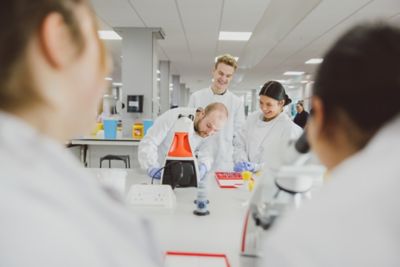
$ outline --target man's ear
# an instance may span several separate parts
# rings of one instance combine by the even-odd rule
[[[205,116],[205,110],[203,109],[201,109],[199,113],[201,119],[203,119]]]
[[[61,68],[70,62],[76,50],[75,50],[71,41],[71,36],[62,16],[58,13],[53,12],[46,17],[43,22],[40,28],[39,39],[40,46],[47,62],[53,67],[58,69]]]
[[[325,127],[324,123],[326,115],[324,111],[324,105],[321,99],[317,96],[313,96],[311,101],[312,105],[312,118],[318,132],[321,132],[324,127]]]

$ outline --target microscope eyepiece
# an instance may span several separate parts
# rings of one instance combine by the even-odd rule
[[[308,143],[306,131],[305,129],[303,133],[295,143],[295,149],[300,153],[304,154],[309,152],[310,148],[309,141]]]

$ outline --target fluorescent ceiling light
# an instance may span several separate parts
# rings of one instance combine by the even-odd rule
[[[156,72],[158,74],[160,74],[160,70],[157,69]]]
[[[319,64],[323,62],[323,58],[313,58],[309,59],[309,60],[304,63],[306,64]]]
[[[161,81],[161,79],[159,78],[157,78],[157,81]]]
[[[115,86],[121,86],[124,84],[117,82],[113,82],[112,85]]]
[[[110,77],[105,77],[104,79],[108,81],[111,81],[114,80]]]
[[[239,57],[232,57],[237,61],[238,61]],[[214,63],[215,62],[217,62],[218,57],[215,57]]]
[[[305,73],[301,71],[288,71],[283,74],[284,75],[294,75],[295,76],[302,75]]]
[[[252,32],[229,32],[221,31],[219,34],[219,40],[226,41],[248,41],[251,36]]]
[[[115,31],[98,31],[98,32],[100,39],[107,40],[122,40],[122,37],[118,35]]]

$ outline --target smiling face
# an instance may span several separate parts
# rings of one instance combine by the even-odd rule
[[[217,65],[217,66],[214,70],[212,76],[213,74],[213,80],[212,89],[216,90],[218,93],[222,93],[226,90],[230,83],[233,77],[233,75],[235,71],[234,67],[233,67],[222,62]]]
[[[279,101],[272,98],[264,95],[260,95],[259,104],[260,109],[262,112],[266,120],[270,120],[274,118],[280,114],[282,112],[284,104],[284,100]]]

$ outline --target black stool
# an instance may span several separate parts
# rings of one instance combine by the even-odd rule
[[[100,168],[102,168],[102,161],[107,160],[109,161],[109,168],[111,168],[111,160],[116,160],[123,161],[125,165],[125,168],[130,168],[130,159],[129,155],[107,155],[105,156],[100,158]]]

